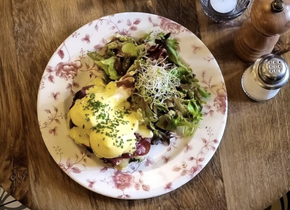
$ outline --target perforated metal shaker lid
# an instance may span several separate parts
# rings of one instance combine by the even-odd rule
[[[257,69],[257,78],[261,87],[268,89],[276,89],[280,88],[286,84],[289,78],[289,68],[286,61],[281,57],[277,55],[270,54],[265,56],[260,59],[256,71]]]

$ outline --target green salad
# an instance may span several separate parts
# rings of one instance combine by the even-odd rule
[[[173,133],[185,137],[192,136],[197,128],[202,117],[202,106],[206,103],[205,99],[211,95],[201,87],[191,68],[181,60],[178,52],[179,42],[169,34],[161,33],[153,36],[151,33],[138,40],[136,40],[130,37],[117,34],[113,39],[97,52],[88,52],[88,56],[95,62],[98,67],[104,71],[108,81],[127,81],[127,85],[133,85],[133,93],[129,99],[132,106],[142,117],[147,127],[153,131],[153,143],[168,143]]]

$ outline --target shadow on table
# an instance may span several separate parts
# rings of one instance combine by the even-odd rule
[[[212,43],[208,45],[208,47],[214,56],[218,63],[223,74],[227,90],[228,98],[229,101],[240,102],[253,102],[245,94],[242,89],[241,83],[241,79],[244,71],[252,64],[248,63],[242,61],[235,53],[234,46],[234,39],[235,33],[230,33]]]

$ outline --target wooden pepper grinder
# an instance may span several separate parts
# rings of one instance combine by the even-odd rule
[[[264,55],[271,53],[281,34],[288,30],[290,27],[290,0],[284,0],[284,2],[281,0],[254,0],[251,11],[250,18],[243,24],[238,33],[234,42],[235,51],[238,56],[243,60],[249,62],[253,62],[257,59]]]

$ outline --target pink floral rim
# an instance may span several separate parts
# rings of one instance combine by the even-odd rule
[[[227,94],[223,76],[215,59],[203,43],[191,32],[177,23],[166,18],[151,14],[143,13],[120,13],[95,20],[83,26],[68,37],[58,48],[48,63],[40,83],[37,108],[40,129],[45,143],[49,152],[60,168],[81,185],[93,191],[110,197],[126,199],[143,199],[165,194],[185,184],[198,174],[206,165],[214,154],[221,140],[226,125],[227,113]],[[85,85],[99,74],[98,67],[85,55],[89,51],[96,50],[106,44],[115,33],[126,35],[138,38],[151,31],[155,33],[162,32],[171,32],[174,37],[180,41],[180,54],[184,61],[190,65],[199,80],[201,85],[211,93],[211,97],[203,109],[204,116],[199,128],[192,138],[179,139],[172,141],[169,146],[155,145],[141,163],[133,163],[127,168],[120,171],[113,168],[108,168],[92,154],[82,147],[77,145],[69,138],[65,118],[75,92]]]

